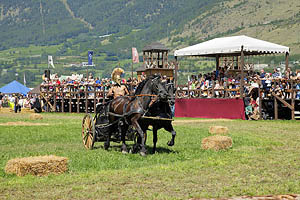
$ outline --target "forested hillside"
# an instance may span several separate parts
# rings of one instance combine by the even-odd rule
[[[298,58],[300,54],[300,0],[263,0],[259,1],[253,0],[192,0],[186,1],[176,0],[60,0],[0,0],[0,86],[14,79],[21,80],[24,73],[26,73],[28,86],[32,87],[39,83],[41,75],[47,66],[47,55],[53,55],[56,67],[55,71],[61,74],[84,73],[85,69],[78,67],[81,62],[86,61],[87,50],[94,50],[94,59],[96,66],[90,70],[98,76],[109,76],[111,68],[117,65],[122,65],[126,70],[130,70],[130,50],[133,45],[140,50],[146,45],[155,41],[160,41],[168,46],[171,50],[205,41],[215,37],[244,34],[291,47],[292,58]],[[200,63],[193,63],[194,70],[208,68]],[[275,59],[276,62],[281,60]]]
[[[123,48],[128,44],[142,45],[152,40],[159,40],[173,30],[177,30],[190,20],[197,16],[199,12],[209,8],[207,6],[213,5],[218,0],[191,0],[187,2],[180,0],[171,0],[173,1],[161,0],[152,1],[144,0],[75,0],[53,0],[49,1],[45,0],[28,0],[24,1],[18,0],[2,0],[0,3],[0,11],[1,15],[0,20],[0,36],[1,40],[0,49],[4,49],[21,46],[28,46],[29,44],[40,45],[60,44],[70,38],[74,39],[73,43],[86,44],[89,48],[96,47],[101,45],[101,40],[98,36],[109,34],[113,34],[108,43],[121,43],[113,49]]]

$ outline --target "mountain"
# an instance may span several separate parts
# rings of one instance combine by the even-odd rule
[[[49,1],[45,0],[22,0],[2,0],[0,3],[0,37],[3,39],[0,45],[0,49],[6,49],[12,47],[33,45],[49,45],[58,44],[70,38],[75,39],[74,43],[81,43],[90,40],[92,41],[86,45],[98,46],[100,43],[98,36],[110,34],[115,34],[109,41],[113,43],[121,38],[129,35],[137,37],[137,40],[143,38],[147,43],[150,40],[157,40],[167,35],[168,24],[171,30],[184,25],[190,19],[196,17],[199,11],[203,10],[207,6],[214,4],[218,0],[191,0],[187,3],[181,0],[156,0],[154,1],[142,0],[53,0]]]
[[[0,0],[0,86],[14,79],[21,79],[26,74],[27,82],[33,88],[40,80],[41,75],[47,66],[47,55],[53,55],[56,63],[55,72],[67,74],[73,73],[85,73],[85,69],[75,66],[86,60],[87,50],[94,50],[95,67],[89,69],[99,76],[109,76],[112,66],[122,65],[126,70],[130,70],[131,47],[135,46],[140,50],[146,45],[155,41],[160,41],[168,46],[172,50],[205,41],[217,37],[242,34],[291,47],[291,59],[300,59],[300,0],[294,0],[191,0],[187,1],[177,0],[72,0]],[[282,60],[274,58],[276,63]]]
[[[172,46],[186,46],[186,41],[192,44],[197,43],[210,38],[232,35],[245,35],[276,43],[289,46],[292,54],[300,54],[300,1],[296,0],[272,0],[263,0],[259,1],[255,0],[234,0],[230,1],[224,1],[219,3],[211,9],[208,10],[187,23],[181,33],[177,34],[172,34],[171,40]]]

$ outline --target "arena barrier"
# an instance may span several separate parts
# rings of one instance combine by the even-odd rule
[[[176,99],[175,104],[175,117],[181,117],[204,118],[216,118],[237,119],[241,119],[245,120],[244,103],[242,99],[223,99],[207,98],[205,99]]]

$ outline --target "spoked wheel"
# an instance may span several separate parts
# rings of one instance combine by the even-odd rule
[[[88,114],[84,116],[82,124],[82,135],[83,143],[85,147],[85,148],[89,149],[93,149],[94,144],[95,140],[95,124],[93,118],[90,114]]]

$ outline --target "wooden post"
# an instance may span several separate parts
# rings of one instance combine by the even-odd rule
[[[159,66],[160,60],[160,52],[157,52],[157,67],[155,68],[159,68],[160,64]]]
[[[73,112],[72,111],[71,108],[72,110],[72,92],[71,87],[73,86],[69,86],[69,94],[70,92],[69,101],[69,113]]]
[[[166,52],[166,56],[165,65],[166,65],[165,68],[168,68],[168,52]]]
[[[241,74],[240,89],[240,98],[243,98],[244,96],[244,56],[243,45],[241,48]]]
[[[60,112],[64,112],[64,87],[61,89],[63,89],[62,92],[62,111]]]
[[[76,93],[76,98],[77,96],[76,100],[77,98],[77,113],[81,112],[80,111],[80,106],[79,108],[80,101],[80,97],[79,88]]]
[[[285,66],[286,72],[289,66],[289,60],[288,62],[289,58],[289,53],[287,52],[285,56]]]
[[[274,97],[274,114],[275,120],[278,120],[278,105],[276,97]]]
[[[228,78],[226,78],[226,84],[224,98],[226,98],[228,97],[228,90],[229,86],[228,83],[229,85]]]
[[[259,95],[259,120],[262,120],[262,98],[260,85],[262,84],[259,83],[258,91]]]
[[[96,113],[96,93],[97,95],[96,90],[96,86],[94,84],[94,113]]]
[[[88,111],[88,84],[86,85],[85,94],[85,112],[87,115]]]
[[[131,85],[130,89],[130,93],[134,92],[133,91],[133,61],[132,59],[131,73],[131,84],[129,85]]]
[[[295,120],[295,91],[293,87],[293,84],[291,87],[292,92],[291,103],[292,108],[291,113],[291,119],[294,120]]]
[[[219,70],[219,55],[216,55],[216,71]]]
[[[151,66],[150,64],[151,67],[149,68],[153,68],[153,52],[151,50]]]
[[[49,99],[49,83],[48,83],[46,88],[47,88],[46,92],[47,90],[46,103],[46,107],[48,113],[49,111],[49,103],[48,105]]]
[[[105,91],[105,85],[103,85],[102,89],[103,87],[103,97],[102,102],[103,100],[103,106],[105,104],[105,100],[106,96]]]
[[[54,112],[57,112],[56,107],[57,102],[56,101],[57,94],[56,90],[56,86],[54,86]]]
[[[175,68],[174,83],[175,88],[177,91],[178,85],[178,63],[177,56],[175,56]],[[176,92],[175,98],[178,98],[178,93]]]

